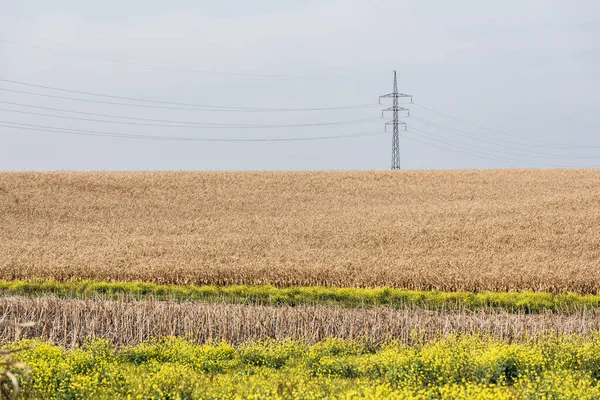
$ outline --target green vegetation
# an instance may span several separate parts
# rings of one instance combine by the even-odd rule
[[[144,282],[113,282],[86,280],[74,280],[63,282],[52,280],[11,280],[0,282],[0,295],[38,296],[51,295],[68,298],[141,299],[153,298],[159,300],[195,300],[244,304],[269,304],[294,305],[306,304],[319,305],[338,305],[348,307],[355,307],[385,305],[395,307],[417,307],[434,310],[463,310],[500,309],[533,313],[549,311],[556,312],[571,312],[600,307],[600,295],[584,295],[573,293],[515,292],[456,292],[420,291],[386,288],[293,287],[279,288],[270,285],[254,286],[235,285],[225,286],[212,286],[159,284]]]
[[[96,338],[80,348],[66,350],[47,342],[24,340],[8,344],[13,347],[27,347],[19,356],[32,370],[32,381],[22,381],[22,386],[37,398],[166,398],[170,399],[285,398],[317,399],[322,398],[507,398],[567,398],[580,399],[600,397],[600,335],[583,336],[571,335],[546,337],[530,342],[509,343],[486,337],[475,336],[449,337],[413,346],[390,342],[378,346],[364,342],[331,339],[311,345],[295,341],[267,341],[248,343],[235,347],[223,342],[198,345],[176,338],[158,339],[131,347],[116,348],[106,340]]]

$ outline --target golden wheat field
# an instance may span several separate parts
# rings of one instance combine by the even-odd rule
[[[88,172],[0,173],[0,275],[4,279],[41,277],[58,279],[83,278],[115,280],[139,280],[176,283],[243,284],[366,286],[388,286],[418,289],[463,290],[534,290],[597,293],[600,286],[600,170],[552,169],[544,170],[487,170],[342,172]]]

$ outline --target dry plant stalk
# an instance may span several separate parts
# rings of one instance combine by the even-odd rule
[[[14,349],[0,349],[0,398],[5,399],[16,400],[21,392],[21,389],[17,375],[21,375],[26,381],[30,381],[31,377],[31,371],[28,366],[16,360],[14,355],[24,350],[24,348],[18,348]],[[13,324],[14,330],[14,339],[19,339],[21,328],[32,327],[36,324],[29,322],[27,323],[17,323]],[[0,322],[5,319],[0,318]]]
[[[180,336],[201,343],[211,339],[224,339],[233,343],[266,338],[291,338],[313,342],[329,337],[352,339],[368,338],[376,342],[394,338],[410,343],[415,340],[427,340],[450,334],[464,333],[485,334],[509,340],[534,337],[549,333],[586,333],[600,330],[600,311],[589,311],[573,314],[518,314],[502,312],[483,312],[461,311],[451,312],[410,309],[399,310],[385,307],[359,309],[319,306],[280,307],[272,306],[217,304],[188,302],[156,301],[123,302],[108,300],[66,300],[49,297],[39,298],[8,297],[0,299],[0,320],[9,321],[27,319],[39,321],[36,326],[26,331],[22,337],[37,337],[70,347],[83,342],[90,337],[106,337],[118,345],[135,344],[155,337],[168,336]],[[17,336],[15,328],[7,325],[0,328],[0,337],[12,340]]]
[[[20,392],[20,386],[16,374],[19,372],[12,372],[19,369],[26,378],[29,378],[30,372],[26,365],[15,360],[13,355],[24,349],[0,349],[0,357],[4,360],[0,364],[0,394],[2,399],[17,399]]]
[[[349,172],[112,172],[0,173],[0,275],[3,279],[41,277],[60,279],[80,278],[153,281],[160,283],[314,285],[353,286],[390,286],[415,289],[464,290],[469,291],[527,289],[556,292],[598,293],[600,286],[600,170],[555,169],[549,170],[405,171]]]

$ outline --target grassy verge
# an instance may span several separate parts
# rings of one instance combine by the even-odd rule
[[[377,346],[358,341],[331,339],[311,345],[297,341],[270,341],[250,342],[237,346],[222,342],[197,345],[181,339],[163,338],[128,347],[116,348],[107,340],[97,339],[80,348],[65,350],[53,344],[34,340],[14,342],[10,346],[27,348],[18,357],[32,369],[32,382],[23,382],[23,387],[35,398],[160,398],[183,399],[191,398],[220,399],[272,398],[277,399],[306,398],[314,399],[329,398],[360,399],[401,398],[427,399],[448,398],[508,399],[527,398],[599,398],[598,373],[600,366],[600,342],[598,335],[565,335],[511,343],[479,336],[452,336],[413,346],[390,342]]]
[[[515,292],[458,292],[420,291],[386,288],[295,287],[281,288],[267,285],[259,286],[232,285],[228,286],[165,285],[143,282],[113,282],[86,280],[75,280],[64,282],[59,282],[52,280],[12,280],[0,282],[0,295],[38,296],[53,295],[63,298],[143,299],[172,300],[192,300],[241,304],[319,305],[338,305],[346,307],[361,307],[368,306],[417,307],[432,310],[464,310],[499,309],[533,313],[548,312],[570,312],[596,308],[600,308],[600,295],[584,295],[573,293]]]

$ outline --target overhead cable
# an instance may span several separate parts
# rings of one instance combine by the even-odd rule
[[[225,71],[187,68],[130,61],[92,55],[69,51],[66,51],[29,44],[0,38],[0,42],[12,45],[30,48],[32,49],[45,51],[72,57],[76,57],[122,64],[169,70],[175,71],[217,75],[264,78],[282,78],[287,79],[294,78],[298,79],[315,78],[329,78],[342,77],[365,76],[373,75],[375,73],[358,73],[342,74],[320,75],[304,75],[282,74],[264,74],[241,71],[237,72],[231,71]]]
[[[577,158],[600,158],[595,156],[588,157],[584,156],[558,154],[539,152],[534,150],[524,149],[493,142],[488,140],[482,139],[476,134],[465,131],[459,129],[451,128],[441,124],[439,124],[411,115],[410,118],[418,122],[462,136],[484,143],[492,145],[524,152],[528,155],[535,155],[544,156],[541,158],[562,158],[566,159]],[[590,146],[590,148],[596,147],[600,148],[600,146]]]
[[[501,131],[476,124],[467,121],[435,110],[431,108],[415,103],[411,103],[414,105],[434,113],[454,120],[469,125],[501,135],[513,137],[526,141],[544,144],[557,146],[561,148],[579,148],[600,147],[600,146],[575,145],[559,143],[556,142],[533,139]]]
[[[197,123],[197,125],[174,125],[164,124],[144,123],[124,121],[116,121],[88,118],[67,116],[57,115],[10,109],[0,108],[1,111],[13,112],[22,114],[42,116],[63,119],[89,121],[104,123],[147,126],[179,128],[214,129],[259,129],[282,128],[308,127],[342,125],[355,124],[379,121],[382,118],[373,118],[331,122],[316,123],[298,124],[273,124],[269,125],[249,124],[227,124],[207,122],[201,123]]]
[[[247,111],[282,112],[305,111],[349,110],[353,109],[370,108],[379,107],[379,105],[373,104],[351,105],[332,107],[295,108],[259,107],[246,107],[200,104],[174,102],[113,95],[69,89],[43,85],[35,84],[19,81],[9,80],[0,78],[0,82],[4,82],[24,86],[40,88],[50,90],[79,94],[98,97],[157,104],[212,109],[223,109],[229,111]]]
[[[213,138],[191,137],[168,136],[146,135],[87,130],[29,124],[18,123],[7,121],[0,121],[0,127],[45,132],[70,134],[74,135],[93,136],[134,139],[147,140],[177,141],[200,142],[270,142],[303,141],[328,140],[352,138],[368,136],[376,136],[386,134],[386,132],[378,131],[364,132],[353,134],[322,136],[291,137],[265,138]]]
[[[492,154],[487,154],[470,150],[466,151],[432,143],[422,140],[421,135],[417,135],[413,130],[413,128],[408,128],[405,132],[411,133],[421,139],[411,136],[402,136],[405,138],[417,142],[431,146],[455,152],[489,160],[498,161],[508,162],[526,165],[532,165],[532,164],[524,162],[518,160],[514,160],[497,156]],[[429,139],[435,141],[435,139]]]
[[[427,139],[450,146],[454,147],[474,153],[478,156],[488,157],[493,157],[499,160],[509,162],[517,163],[525,165],[534,165],[534,164],[510,158],[508,158],[491,153],[483,152],[481,150],[465,147],[463,142],[446,141],[426,131],[425,131],[412,127],[407,130],[413,134],[418,134],[419,137],[424,137]],[[567,165],[551,164],[547,164],[548,167],[565,168],[585,168],[591,166],[577,166]],[[486,149],[484,150],[493,151],[490,149]],[[441,145],[436,147],[442,147]]]
[[[165,123],[171,123],[183,125],[206,125],[206,122],[189,121],[162,119],[142,118],[129,116],[109,114],[95,113],[81,111],[77,110],[73,110],[61,108],[47,107],[23,103],[4,101],[0,101],[0,104],[6,104],[16,106],[52,111],[82,115],[98,116],[102,117],[113,118],[128,119],[138,121],[160,122]],[[381,120],[378,117],[377,120]]]

